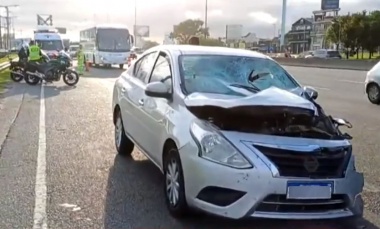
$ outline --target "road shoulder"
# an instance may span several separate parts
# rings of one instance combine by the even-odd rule
[[[7,85],[7,86],[4,92],[0,93],[0,155],[4,144],[4,143],[9,133],[10,129],[15,121],[19,113],[24,96],[25,89],[25,85],[20,83],[19,84],[15,83],[11,83]]]

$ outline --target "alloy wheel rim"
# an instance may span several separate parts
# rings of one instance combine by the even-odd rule
[[[174,159],[169,162],[167,166],[166,177],[166,194],[170,204],[173,206],[177,206],[179,199],[179,191],[180,187],[179,180],[179,168],[177,163]]]
[[[115,142],[117,147],[119,147],[121,142],[122,134],[122,124],[120,116],[117,120],[115,127]]]
[[[373,86],[369,88],[369,98],[370,96],[371,100],[375,100],[377,99],[379,95],[379,91],[378,87],[374,86]]]

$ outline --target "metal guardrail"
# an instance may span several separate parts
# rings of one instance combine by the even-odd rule
[[[4,63],[0,64],[0,71],[2,71],[8,68],[10,65],[9,61],[5,61]],[[17,61],[18,61],[18,58],[16,58],[12,60]]]

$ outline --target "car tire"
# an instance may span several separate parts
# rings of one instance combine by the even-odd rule
[[[121,69],[123,69],[124,65],[125,64],[120,64],[119,67]]]
[[[370,83],[367,87],[367,90],[366,90],[369,101],[374,104],[380,104],[380,88],[378,84],[374,83]],[[377,93],[377,95],[374,94]]]
[[[169,146],[165,153],[163,164],[164,178],[164,192],[165,200],[169,213],[175,218],[184,218],[189,213],[189,209],[186,200],[184,179],[181,161],[177,148],[174,146]],[[175,192],[177,192],[177,200],[173,200],[172,198]],[[176,185],[174,187],[174,181]],[[171,191],[169,187],[172,187]]]
[[[127,156],[132,154],[134,147],[134,143],[126,136],[124,128],[123,121],[121,116],[121,112],[118,110],[115,115],[115,130],[114,136],[115,142],[115,146],[118,153],[119,154],[123,156]]]

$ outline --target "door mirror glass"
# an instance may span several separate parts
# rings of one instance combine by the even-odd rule
[[[145,93],[147,96],[159,98],[164,98],[168,99],[171,97],[171,93],[170,93],[168,88],[165,83],[158,81],[159,82],[154,82],[147,84],[145,91]]]
[[[306,86],[303,88],[304,90],[309,96],[310,97],[314,100],[316,100],[318,97],[318,92],[315,88],[308,86]]]

